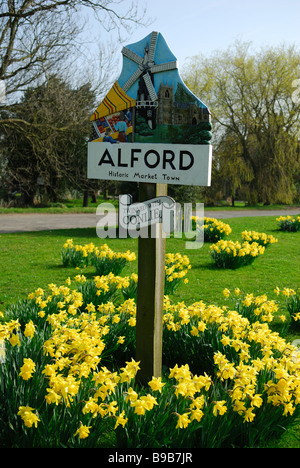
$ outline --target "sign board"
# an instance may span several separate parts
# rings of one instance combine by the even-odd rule
[[[154,32],[135,44],[131,44],[123,48],[123,68],[118,79],[91,117],[93,131],[88,147],[88,178],[93,179],[184,185],[210,186],[212,150],[210,143],[212,137],[211,130],[210,113],[206,105],[190,91],[180,77],[177,65],[177,60],[160,33]]]
[[[138,237],[138,279],[136,335],[136,358],[141,364],[137,377],[142,384],[146,384],[153,376],[160,377],[162,368],[162,347],[163,307],[165,272],[165,239],[163,235],[164,207],[168,207],[171,215],[171,203],[167,196],[167,188],[168,184],[210,186],[212,151],[210,141],[212,137],[211,130],[210,113],[206,105],[190,91],[180,77],[176,58],[159,32],[154,31],[140,41],[122,48],[123,66],[119,77],[91,117],[92,133],[88,148],[88,178],[101,180],[137,182],[139,187],[139,204],[131,204],[131,195],[124,195],[123,201],[119,205],[119,212],[125,228],[138,223],[145,231],[151,231],[151,235]],[[173,222],[170,217],[169,228]]]
[[[88,178],[137,182],[146,182],[168,184],[210,186],[212,151],[211,145],[181,145],[156,143],[122,143],[115,145],[108,143],[89,142],[88,147]]]

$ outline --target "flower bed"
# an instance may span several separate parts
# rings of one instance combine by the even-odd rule
[[[246,318],[252,324],[258,321],[262,323],[270,323],[275,321],[278,328],[280,327],[280,332],[282,336],[285,336],[291,325],[291,321],[286,313],[279,314],[280,308],[278,304],[275,300],[269,300],[266,294],[256,296],[252,293],[250,293],[243,295],[239,288],[235,288],[233,294],[228,288],[224,288],[223,294],[226,299],[230,298],[234,309],[239,312],[239,314]],[[279,288],[275,288],[274,292],[278,294]],[[288,312],[288,307],[286,307],[286,308]]]
[[[278,295],[282,294],[285,298],[286,302],[286,307],[291,319],[291,326],[295,328],[300,328],[300,287],[296,292],[294,289],[288,288],[283,288],[282,292],[278,287],[273,291]]]
[[[254,231],[243,231],[242,233],[242,237],[245,242],[249,242],[250,243],[254,242],[258,243],[258,244],[266,247],[271,244],[279,242],[278,241],[278,239],[271,235],[267,235],[266,233],[261,233]]]
[[[224,222],[214,218],[204,217],[204,219],[198,217],[192,216],[193,230],[197,229],[204,232],[204,242],[216,242],[222,239],[228,235],[232,232],[230,225]]]
[[[144,389],[136,384],[136,376],[141,364],[134,360],[136,312],[135,302],[132,298],[117,304],[115,293],[126,285],[122,278],[111,274],[89,280],[80,275],[60,286],[51,283],[47,290],[38,289],[7,311],[6,319],[0,326],[0,339],[6,343],[0,367],[0,415],[3,431],[0,435],[2,446],[27,447],[148,447],[155,448],[255,446],[294,422],[299,414],[300,390],[300,364],[295,358],[295,348],[276,333],[271,331],[264,316],[276,312],[274,303],[265,297],[240,296],[240,307],[237,311],[199,301],[188,306],[182,302],[175,304],[166,295],[164,304],[163,353],[164,374],[159,378],[152,378]]]
[[[210,246],[210,252],[215,264],[219,268],[228,268],[235,269],[252,263],[254,259],[261,255],[265,252],[265,247],[260,245],[256,242],[243,242],[243,243],[231,241],[220,240],[217,243]]]
[[[107,244],[97,247],[92,243],[84,245],[74,245],[72,239],[68,239],[63,245],[62,254],[62,261],[64,266],[83,267],[90,265],[94,266],[97,275],[105,275],[111,272],[112,273],[117,275],[121,273],[126,263],[136,259],[135,253],[128,251],[124,253],[115,252],[110,249]]]
[[[179,253],[173,254],[168,252],[165,257],[165,286],[164,293],[167,295],[172,294],[178,287],[183,280],[186,285],[188,283],[188,279],[184,278],[188,272],[191,267],[189,259],[187,255],[182,255]]]
[[[277,218],[276,219],[279,225],[279,230],[283,231],[294,232],[299,231],[300,229],[300,216],[292,216],[288,215],[290,216],[281,216]]]
[[[98,276],[108,275],[110,273],[116,275],[120,275],[127,262],[135,260],[136,258],[135,254],[129,251],[123,253],[115,252],[105,244],[98,248],[92,243],[84,245],[74,245],[71,238],[64,243],[62,251],[62,260],[64,266],[85,267],[89,265],[93,265]],[[189,259],[187,255],[167,253],[165,257],[165,285],[164,294],[173,294],[182,282],[186,284],[189,280],[185,277],[191,267]],[[123,293],[125,299],[130,298],[136,298],[138,277],[135,273],[127,280],[123,279],[122,286],[119,286]]]

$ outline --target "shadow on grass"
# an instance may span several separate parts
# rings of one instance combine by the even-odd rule
[[[194,271],[195,270],[198,269],[198,270],[202,269],[216,271],[223,270],[219,268],[213,263],[211,262],[203,262],[201,263],[193,263],[192,267]]]
[[[118,241],[122,242],[126,241],[133,242],[137,242],[137,239],[133,238],[129,236],[126,238],[119,238],[117,230],[116,233],[116,237],[110,237],[102,238],[97,235],[96,228],[84,228],[62,229],[56,230],[38,231],[22,233],[23,234],[33,235],[36,237],[57,237],[55,238],[61,237],[65,240],[70,238],[74,239],[79,238],[85,239],[86,237],[90,241],[95,241],[100,240],[98,241],[104,243],[112,241]]]
[[[62,270],[67,268],[61,263],[62,264],[53,263],[47,263],[43,265],[45,269],[58,270]]]
[[[75,267],[65,266],[61,263],[47,263],[43,265],[46,270],[65,272],[67,277],[68,276],[74,277],[79,274],[83,274],[86,278],[91,279],[95,276],[97,276],[95,271],[92,267],[80,268],[78,271]]]

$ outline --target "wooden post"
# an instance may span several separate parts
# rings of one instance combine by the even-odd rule
[[[140,384],[145,385],[151,380],[153,376],[157,377],[161,376],[162,368],[162,344],[163,322],[163,307],[165,272],[165,250],[166,240],[162,234],[162,224],[160,223],[155,225],[156,231],[156,238],[150,235],[151,226],[149,229],[147,238],[140,237],[138,241],[138,284],[136,334],[136,360],[140,362],[140,370],[137,377]],[[139,192],[140,202],[146,201],[155,197],[167,194],[167,185],[147,183],[141,183],[139,187]]]

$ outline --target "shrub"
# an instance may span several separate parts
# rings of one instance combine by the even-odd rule
[[[189,259],[187,255],[182,255],[179,253],[173,254],[168,252],[165,257],[165,284],[164,291],[165,295],[172,294],[178,287],[183,280],[185,284],[187,284],[188,280],[187,278],[183,279],[186,275],[188,271],[191,267]]]
[[[237,241],[227,241],[221,240],[216,243],[210,246],[210,252],[213,259],[215,263],[218,268],[228,268],[235,269],[247,265],[251,264],[258,256],[263,254],[265,250],[265,247],[260,245],[256,242],[251,243],[247,242],[241,243]]]
[[[286,307],[291,319],[291,326],[295,328],[299,328],[300,326],[300,288],[296,291],[293,289],[285,287],[281,292],[278,287],[273,291],[278,295],[282,293],[282,294],[285,298]]]
[[[232,232],[230,225],[224,222],[214,218],[204,217],[204,219],[194,216],[192,218],[193,226],[193,230],[197,229],[204,232],[204,242],[216,242],[222,239],[228,235]]]
[[[278,240],[274,236],[265,234],[266,233],[261,233],[254,231],[243,231],[242,233],[242,237],[245,242],[253,243],[254,242],[258,243],[258,244],[266,247],[271,244],[278,242]]]
[[[300,216],[298,216],[294,217],[289,215],[290,216],[281,216],[275,219],[278,221],[279,225],[279,230],[283,231],[294,232],[295,232],[300,230]]]
[[[128,251],[124,253],[115,252],[109,248],[107,244],[97,247],[92,243],[83,246],[79,245],[74,245],[72,239],[68,239],[63,245],[62,254],[62,261],[64,266],[83,267],[90,265],[94,266],[97,275],[106,275],[110,272],[118,276],[121,273],[127,262],[137,259],[135,253]]]

